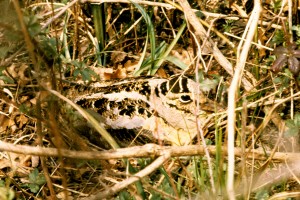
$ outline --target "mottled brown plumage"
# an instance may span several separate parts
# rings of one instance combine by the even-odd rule
[[[118,80],[114,82],[110,81],[106,83],[98,84],[93,84],[89,86],[78,86],[74,88],[79,92],[72,100],[76,103],[84,108],[92,110],[102,116],[105,120],[106,127],[112,129],[126,129],[145,130],[152,132],[154,137],[160,140],[164,140],[176,145],[183,145],[189,143],[197,133],[196,116],[201,127],[207,122],[208,114],[206,109],[214,106],[203,94],[200,90],[198,83],[184,76],[173,76],[169,79],[155,78],[132,78],[124,80]],[[199,105],[197,108],[197,102]]]

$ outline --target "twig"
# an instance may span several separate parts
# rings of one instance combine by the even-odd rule
[[[118,183],[107,190],[99,193],[95,195],[85,198],[81,199],[84,200],[95,200],[102,199],[110,197],[128,186],[148,175],[153,172],[158,168],[166,161],[171,157],[170,153],[166,153],[159,157],[148,166],[142,170],[131,177],[119,183]]]
[[[198,40],[206,41],[207,42],[203,45],[213,54],[214,57],[221,66],[231,75],[233,75],[233,69],[232,65],[227,59],[221,52],[211,39],[207,37],[206,32],[206,31],[200,22],[196,15],[191,8],[189,4],[186,0],[177,0],[181,6],[185,15],[185,17],[188,23],[193,27],[195,31],[194,33],[196,36]],[[242,78],[242,83],[244,87],[247,91],[251,90],[253,87],[252,83],[249,82],[246,78]],[[253,80],[255,79],[250,78]]]
[[[206,21],[201,19],[202,18],[198,18],[198,19],[202,25],[203,25],[207,28],[211,30],[219,37],[223,40],[233,48],[235,48],[234,42],[233,44],[225,35],[224,37],[224,34],[220,32],[215,28],[207,23]],[[183,8],[178,5],[173,1],[169,0],[163,0],[165,1],[169,3],[169,4],[174,6],[181,11],[185,12],[184,11]],[[199,10],[192,9],[189,11],[195,12],[195,13],[199,11]],[[204,39],[203,37],[202,39]]]
[[[72,0],[74,1],[70,2],[64,7],[53,17],[48,20],[42,27],[44,29],[51,24],[54,20],[58,19],[61,15],[65,13],[65,11],[74,5],[75,5],[76,2],[78,2],[78,0]]]
[[[168,151],[172,157],[189,156],[199,156],[204,155],[204,147],[201,145],[175,146],[161,146],[154,144],[147,144],[143,146],[138,146],[126,148],[122,148],[114,150],[100,151],[102,152],[94,151],[76,151],[64,149],[60,149],[60,154],[58,153],[58,149],[54,148],[49,148],[36,146],[20,145],[16,145],[0,141],[0,151],[12,152],[20,154],[41,156],[50,157],[57,157],[59,156],[67,158],[79,159],[92,160],[108,160],[113,159],[134,158],[157,157],[163,155]],[[270,151],[250,150],[246,152],[248,152],[247,159],[266,160],[271,153]],[[273,157],[273,160],[283,161],[288,160],[299,160],[300,156],[300,153],[286,153],[276,152]],[[217,151],[216,146],[207,146],[207,149],[211,155],[215,155]],[[244,155],[240,148],[234,148],[234,153],[236,157],[240,157]],[[227,147],[225,146],[220,148],[225,157],[227,154]]]
[[[274,49],[268,47],[257,43],[255,42],[251,42],[251,44],[253,44],[257,46],[258,48],[262,48],[266,49],[270,51],[273,51]],[[224,34],[229,36],[240,40],[243,40],[246,41],[240,37],[239,37],[227,32],[224,32]]]

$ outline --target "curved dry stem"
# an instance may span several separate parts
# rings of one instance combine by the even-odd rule
[[[128,186],[138,181],[144,177],[150,174],[160,167],[160,166],[170,158],[170,153],[165,153],[159,157],[148,166],[142,170],[131,177],[118,183],[112,187],[105,191],[101,192],[98,193],[98,194],[91,196],[87,198],[81,199],[84,200],[95,200],[107,198],[112,196],[123,189],[124,189]]]
[[[246,40],[243,46],[243,39],[239,46],[237,60],[237,64],[235,70],[234,76],[229,89],[228,98],[228,127],[227,125],[228,133],[228,168],[227,189],[228,195],[230,199],[235,199],[234,184],[235,155],[234,148],[235,140],[234,136],[235,134],[235,130],[236,116],[235,112],[236,104],[236,98],[237,90],[242,79],[243,72],[244,68],[248,55],[249,49],[250,49],[252,40],[254,36],[260,15],[262,9],[259,0],[254,1],[254,8],[246,28],[245,32],[242,37],[246,36]],[[242,49],[241,53],[239,55],[239,49]]]
[[[196,15],[191,8],[189,4],[186,0],[178,0],[178,1],[182,8],[184,13],[185,13],[185,17],[187,21],[194,29],[194,33],[199,41],[205,41],[204,48],[208,49],[213,55],[214,57],[221,66],[232,76],[233,74],[233,67],[232,65],[222,53],[210,38],[207,37],[206,32],[206,31],[200,22]],[[246,78],[242,78],[242,83],[244,88],[248,91],[252,89],[253,87],[252,83],[249,82]],[[255,80],[252,77],[251,80]]]

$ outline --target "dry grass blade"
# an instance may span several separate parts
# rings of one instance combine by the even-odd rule
[[[239,46],[238,53],[239,55],[239,49],[243,49],[237,59],[237,65],[235,69],[234,75],[229,89],[228,110],[228,156],[229,154],[228,161],[228,173],[227,188],[228,194],[230,199],[235,199],[234,188],[234,177],[235,161],[234,148],[235,138],[234,140],[236,117],[235,112],[236,104],[235,106],[237,92],[239,85],[240,81],[242,77],[245,64],[251,44],[252,39],[253,39],[258,22],[260,16],[261,8],[260,1],[256,0],[255,5],[248,23],[248,31],[243,32],[246,37],[246,42],[242,45],[243,41],[241,41]]]
[[[86,0],[56,1],[35,0],[21,1],[0,1],[3,12],[0,22],[0,177],[0,199],[11,200],[13,194],[15,199],[37,198],[42,199],[104,199],[211,199],[222,198],[234,199],[299,198],[300,109],[300,49],[300,19],[299,2],[290,0],[282,1],[192,1],[183,0],[158,2],[137,0]]]
[[[112,148],[116,149],[120,147],[119,146],[116,142],[111,136],[99,123],[94,117],[79,106],[73,102],[56,91],[52,90],[47,90],[51,93],[55,95],[61,99],[65,101],[73,107],[89,122],[106,140],[112,147]]]

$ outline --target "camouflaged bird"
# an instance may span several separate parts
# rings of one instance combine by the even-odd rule
[[[98,113],[104,118],[104,123],[106,128],[115,129],[133,129],[137,131],[144,130],[151,132],[156,139],[170,142],[174,145],[184,145],[190,143],[197,133],[197,129],[196,118],[200,123],[200,127],[207,123],[208,111],[214,108],[214,103],[205,97],[201,91],[198,83],[185,76],[180,75],[176,75],[167,79],[154,77],[150,78],[131,78],[123,80],[111,81],[85,86],[79,85],[75,87],[77,94],[71,99],[80,106]],[[197,108],[197,101],[199,106]]]

